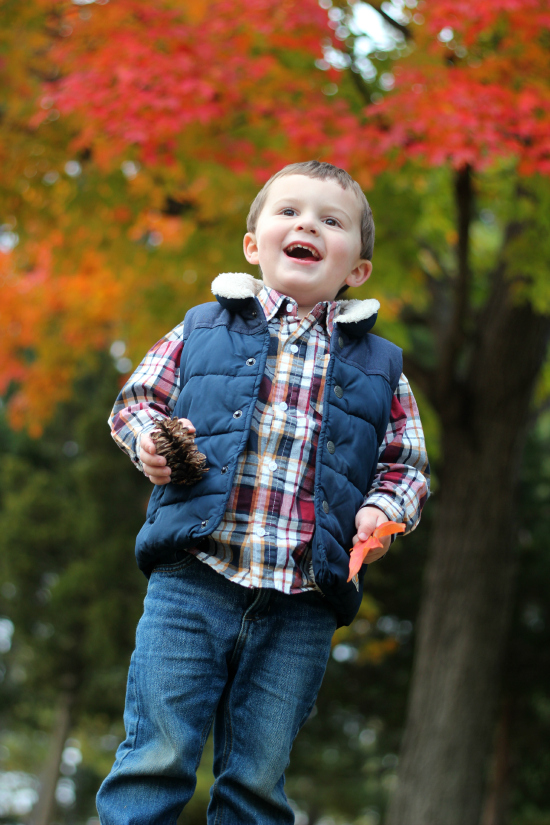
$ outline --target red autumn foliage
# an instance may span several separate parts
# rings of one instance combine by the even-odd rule
[[[24,256],[0,254],[3,272],[2,328],[9,330],[3,341],[0,391],[19,386],[11,403],[18,422],[31,422],[36,431],[59,397],[65,397],[87,349],[105,348],[123,313],[127,319],[140,303],[135,297],[139,278],[116,268],[104,249],[118,231],[137,245],[161,224],[168,246],[167,221],[182,224],[169,229],[182,250],[195,230],[194,222],[160,215],[163,196],[156,174],[167,180],[175,168],[180,186],[185,166],[194,170],[189,179],[210,175],[211,164],[263,179],[287,161],[319,157],[346,167],[367,187],[376,173],[408,163],[484,169],[502,158],[525,174],[550,174],[550,14],[546,0],[421,0],[405,21],[408,46],[385,63],[394,79],[393,89],[369,102],[336,68],[321,71],[314,66],[326,49],[354,50],[316,0],[163,0],[149,5],[138,0],[99,1],[86,6],[37,0],[16,7],[20,28],[6,25],[0,37],[10,58],[0,68],[10,105],[0,127],[0,159],[6,171],[4,186],[13,186],[13,202],[34,211]],[[135,212],[134,203],[105,205],[94,213],[95,226],[76,230],[70,219],[71,195],[35,186],[32,175],[48,171],[29,140],[28,150],[19,135],[33,135],[64,161],[80,151],[93,160],[99,195],[109,184],[99,181],[130,156],[143,164],[132,193],[143,200],[149,191],[152,204]],[[340,4],[343,24],[352,15],[353,5]],[[72,272],[68,257],[75,248],[89,250],[75,259]],[[58,250],[66,250],[60,267]],[[150,273],[142,289],[151,287]]]
[[[195,4],[191,14],[184,4],[166,1],[149,7],[135,0],[122,0],[97,10],[91,20],[81,20],[74,8],[62,24],[73,29],[52,52],[64,75],[53,86],[53,95],[60,112],[78,115],[77,147],[110,142],[108,154],[117,154],[131,146],[138,147],[145,161],[170,160],[187,131],[197,142],[191,148],[201,159],[213,158],[241,169],[253,162],[273,168],[285,158],[323,153],[352,168],[367,164],[374,172],[391,162],[419,158],[428,164],[485,167],[499,157],[518,157],[522,173],[550,172],[550,101],[548,33],[550,28],[550,11],[545,0],[476,0],[421,2],[410,26],[414,36],[413,52],[394,63],[395,87],[381,103],[367,105],[359,115],[342,99],[329,100],[321,93],[326,74],[315,78],[306,68],[322,55],[322,43],[340,47],[325,13],[314,0],[252,0],[221,0]],[[278,136],[277,147],[265,147],[266,134]],[[442,43],[437,34],[450,29],[451,38]]]

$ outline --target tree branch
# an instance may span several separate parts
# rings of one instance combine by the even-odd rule
[[[376,10],[385,21],[397,30],[401,32],[407,40],[413,39],[413,34],[407,25],[400,23],[393,18],[381,8],[381,3],[370,1],[369,5]]]
[[[367,83],[359,71],[354,71],[350,66],[349,73],[352,81],[356,88],[356,89],[366,105],[371,104],[371,91]],[[354,64],[352,51],[351,49],[348,53],[352,60],[352,67]]]

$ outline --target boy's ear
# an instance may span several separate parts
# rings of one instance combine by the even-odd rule
[[[243,242],[244,255],[249,264],[259,265],[258,246],[255,233],[247,232],[244,237]]]
[[[357,287],[367,281],[371,274],[373,266],[371,261],[367,260],[360,260],[355,268],[351,272],[346,279],[345,282],[348,286]]]

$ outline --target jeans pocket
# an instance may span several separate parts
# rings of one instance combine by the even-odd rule
[[[184,569],[192,564],[195,560],[195,556],[186,552],[185,557],[173,563],[167,564],[160,564],[154,568],[151,575],[160,574],[171,574]]]

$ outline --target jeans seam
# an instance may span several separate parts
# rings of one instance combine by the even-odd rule
[[[225,700],[224,725],[226,733],[223,756],[220,767],[220,775],[226,769],[233,744],[233,734],[231,721],[230,704],[230,689]],[[244,613],[241,622],[241,626],[229,664],[231,666],[240,653],[248,635],[249,629],[249,624],[248,613],[254,608],[256,603],[261,600],[264,595],[261,590],[251,604]],[[217,800],[216,803],[216,812],[214,821],[214,825],[222,825],[222,820],[219,816],[220,812],[223,817],[223,810]],[[212,790],[212,802],[217,792],[218,778],[216,778]]]
[[[137,686],[136,669],[138,669],[134,660],[133,667],[134,695],[136,707],[136,718],[134,734],[132,737],[132,747],[126,750],[119,763],[116,772],[118,772],[126,758],[131,752],[135,750],[138,736],[141,716],[139,697]]]
[[[229,663],[229,668],[233,664],[238,657],[246,640],[248,634],[249,628],[248,622],[250,621],[247,614],[251,611],[257,601],[262,597],[261,591],[244,613],[241,621],[241,625]]]
[[[230,692],[229,690],[225,701],[224,724],[226,733],[225,740],[224,751],[220,768],[220,775],[226,769],[233,745],[233,734],[229,701],[230,697]],[[223,809],[217,801],[216,803],[216,812],[214,825],[222,825]],[[217,791],[218,778],[216,778],[213,788],[212,798]]]
[[[208,721],[204,727],[200,739],[200,753],[198,759],[196,763],[195,770],[197,770],[202,756],[202,752],[206,743],[210,730],[211,730],[215,714],[213,713]]]
[[[312,702],[309,706],[307,710],[302,717],[298,725],[295,730],[292,739],[293,743],[301,729],[307,721],[312,712],[317,700],[318,694],[317,694]]]

